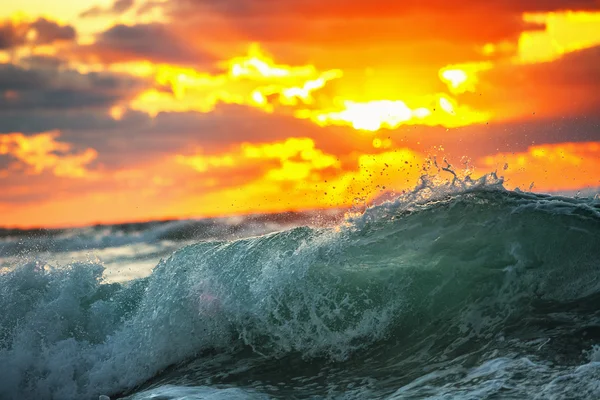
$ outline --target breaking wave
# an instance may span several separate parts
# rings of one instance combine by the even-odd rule
[[[40,262],[30,262],[0,275],[0,358],[0,398],[41,398],[74,399],[120,394],[143,399],[146,392],[164,398],[181,398],[195,390],[198,398],[283,396],[281,390],[255,384],[260,379],[240,378],[246,371],[284,360],[308,375],[310,361],[331,370],[326,380],[306,392],[308,397],[348,392],[375,398],[444,398],[481,393],[480,399],[495,393],[561,398],[559,393],[570,388],[598,398],[600,326],[600,201],[508,191],[493,174],[476,181],[466,180],[437,186],[424,182],[415,191],[355,215],[333,228],[298,228],[232,241],[201,242],[182,248],[157,265],[150,276],[124,283],[104,283],[101,264],[79,263],[52,269]],[[217,362],[220,373],[207,380],[206,375]],[[299,387],[298,377],[287,376],[291,387]],[[239,377],[238,388],[231,388],[233,376]]]

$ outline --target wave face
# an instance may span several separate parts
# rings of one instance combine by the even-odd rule
[[[301,228],[233,241],[202,242],[184,247],[159,263],[148,277],[123,283],[104,283],[102,265],[78,262],[58,269],[31,262],[0,275],[0,304],[5,312],[0,315],[0,398],[92,399],[102,394],[133,398],[355,398],[564,398],[571,392],[582,398],[600,398],[600,279],[600,201],[506,191],[498,184],[484,184],[426,196],[423,188],[400,199],[377,206],[333,228]]]

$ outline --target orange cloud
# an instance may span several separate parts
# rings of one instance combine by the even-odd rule
[[[342,160],[315,147],[314,140],[307,138],[290,138],[284,141],[257,145],[245,143],[233,151],[209,156],[205,155],[177,156],[177,162],[187,165],[209,177],[218,175],[220,169],[227,169],[229,176],[241,173],[247,165],[265,164],[260,174],[238,185],[233,184],[206,191],[197,196],[187,196],[175,205],[172,211],[178,210],[188,215],[217,215],[254,212],[270,212],[316,208],[343,207],[358,203],[362,205],[383,191],[404,190],[413,186],[421,172],[424,156],[407,148],[398,149],[372,154],[349,154]]]
[[[269,113],[276,111],[312,121],[320,126],[335,125],[347,125],[359,130],[374,131],[384,128],[393,129],[405,124],[440,125],[448,127],[461,126],[488,121],[491,116],[490,112],[478,112],[465,105],[459,105],[457,100],[445,94],[428,95],[409,101],[416,106],[409,107],[406,101],[398,99],[376,99],[358,100],[335,95],[335,88],[324,88],[330,81],[341,80],[339,84],[343,86],[343,72],[338,69],[320,71],[313,65],[294,66],[275,63],[271,57],[264,54],[257,45],[252,45],[247,56],[233,58],[220,63],[226,72],[216,75],[198,72],[194,69],[161,65],[147,69],[139,68],[140,73],[153,76],[159,86],[172,88],[172,93],[152,89],[144,92],[131,102],[131,107],[154,115],[162,111],[190,111],[211,112],[220,103],[239,104],[257,108]],[[465,75],[464,82],[453,81],[456,86],[453,91],[458,93],[468,90],[474,90],[477,72],[490,67],[484,63],[447,68],[440,73],[443,79],[449,73],[459,71]]]
[[[80,178],[93,176],[93,173],[86,169],[87,165],[97,158],[97,153],[94,149],[88,148],[84,152],[77,154],[65,154],[72,151],[72,145],[68,143],[55,141],[61,134],[57,131],[50,131],[31,136],[26,136],[21,133],[0,134],[0,155],[11,155],[27,167],[26,172],[30,174],[39,174],[45,171],[51,171],[54,175],[59,177]],[[16,164],[13,168],[20,168]]]
[[[545,29],[541,30],[524,32],[520,35],[518,43],[518,52],[514,60],[517,63],[536,63],[553,61],[568,53],[600,45],[600,12],[569,11],[561,12],[537,13],[526,13],[522,16],[524,21],[544,25]]]
[[[200,173],[211,172],[218,168],[233,169],[246,168],[255,163],[268,163],[270,167],[261,178],[267,181],[292,181],[309,180],[319,182],[322,178],[319,172],[329,168],[340,169],[340,164],[336,157],[325,153],[315,147],[314,141],[309,138],[290,138],[284,141],[257,145],[243,142],[235,151],[214,155],[205,155],[199,154],[188,156],[180,155],[176,156],[176,161],[181,164],[189,166]],[[275,165],[270,161],[276,161]]]
[[[30,114],[54,128],[108,132],[105,136],[86,134],[80,140],[96,140],[81,151],[60,140],[58,130],[29,136],[19,133],[0,134],[0,154],[13,161],[2,177],[19,171],[31,175],[21,182],[12,179],[3,201],[13,204],[43,198],[57,183],[64,194],[48,200],[34,217],[23,205],[20,216],[40,223],[89,222],[88,206],[93,203],[97,220],[224,214],[344,206],[369,200],[382,191],[409,189],[416,183],[426,159],[420,148],[452,142],[455,155],[476,157],[483,173],[498,168],[508,177],[508,185],[526,188],[533,182],[538,190],[565,190],[598,185],[598,142],[532,146],[525,152],[482,155],[491,148],[516,148],[533,140],[527,127],[502,137],[501,129],[492,131],[478,126],[459,132],[442,129],[397,129],[411,125],[453,128],[526,116],[530,118],[598,114],[597,71],[593,46],[600,45],[599,12],[544,12],[557,7],[557,2],[510,2],[473,7],[475,1],[457,4],[439,1],[431,4],[376,0],[378,7],[351,2],[344,7],[321,1],[262,3],[245,0],[201,1],[163,1],[164,20],[150,23],[125,19],[95,36],[96,42],[80,42],[63,53],[54,46],[74,33],[67,26],[47,22],[13,20],[8,28],[0,25],[0,47],[17,48],[16,55],[0,52],[8,85],[0,90],[0,108],[22,112],[43,108],[44,112]],[[154,86],[136,86],[142,93],[119,86],[98,73],[122,71]],[[65,67],[87,72],[85,83],[77,73],[70,79],[54,74]],[[256,43],[244,54],[238,51],[251,40],[259,40],[278,56],[270,56]],[[10,112],[0,113],[16,130],[37,125],[21,124]],[[29,56],[55,53],[53,69]],[[580,131],[569,140],[597,140],[595,132]],[[119,2],[131,16],[141,3]],[[94,161],[107,162],[101,173],[90,170]],[[37,79],[48,76],[48,90],[42,91]],[[183,12],[176,6],[186,3],[191,9]],[[202,146],[198,151],[183,153],[192,146]],[[514,140],[522,131],[529,138]],[[80,105],[89,114],[78,114]],[[105,157],[100,161],[94,147]]]
[[[271,112],[278,106],[292,106],[298,104],[310,104],[314,102],[313,93],[325,86],[326,82],[341,77],[341,71],[337,70],[318,71],[313,65],[295,66],[277,64],[256,45],[251,45],[247,56],[234,58],[220,63],[225,72],[218,74],[201,73],[194,69],[164,65],[149,66],[149,70],[140,70],[144,75],[153,75],[158,85],[170,87],[173,93],[152,89],[143,93],[131,102],[131,107],[154,115],[161,111],[191,111],[210,112],[220,103],[247,105]]]
[[[158,87],[142,92],[128,106],[155,115],[161,112],[212,112],[218,104],[236,104],[256,108],[268,113],[279,113],[309,120],[320,126],[343,125],[366,131],[396,128],[403,125],[440,125],[449,128],[532,114],[528,110],[504,104],[502,90],[512,90],[520,84],[518,72],[500,82],[489,82],[483,71],[557,59],[562,55],[600,43],[596,33],[600,12],[524,12],[518,20],[519,8],[516,4],[512,7],[492,7],[515,23],[500,24],[510,35],[500,35],[503,41],[486,43],[479,52],[472,51],[472,61],[451,63],[437,70],[438,78],[448,86],[449,94],[443,92],[435,76],[420,76],[416,81],[408,77],[392,82],[376,79],[365,73],[365,77],[357,78],[356,71],[346,70],[347,61],[331,55],[344,46],[338,43],[322,42],[325,49],[319,57],[310,57],[311,63],[296,65],[277,62],[256,44],[251,45],[247,55],[234,57],[216,63],[222,72],[203,72],[199,69],[168,64],[155,64],[149,61],[114,64],[110,67],[153,79]],[[140,60],[165,60],[176,55],[188,60],[190,55],[179,48],[182,40],[177,33],[187,32],[179,26],[153,25],[114,26],[98,37],[126,30],[116,37],[119,46],[125,46],[121,36],[127,38],[127,51],[139,51]],[[377,76],[404,75],[411,64],[403,64],[403,57],[387,57],[392,48],[380,48],[386,51],[377,57],[367,57],[358,64],[355,59],[351,65],[378,71]],[[186,48],[197,48],[203,56],[191,55],[199,64],[207,63],[206,53],[216,54],[208,44],[200,50],[199,43],[191,39]],[[419,60],[432,51],[425,42],[415,46],[414,60]],[[446,18],[438,12],[444,7],[440,4],[434,7],[423,7],[427,17]],[[229,48],[236,48],[248,38],[240,34],[232,36]],[[240,17],[233,9],[216,19],[232,22],[225,17]],[[523,7],[523,11],[552,9],[540,5]],[[220,14],[218,7],[207,6],[206,11],[213,16]],[[329,7],[315,5],[315,12],[329,13]],[[333,65],[337,68],[321,69],[316,67],[315,58],[322,65]],[[166,46],[161,39],[165,34],[175,42]],[[471,19],[474,15],[458,14],[453,17]],[[402,47],[412,41],[402,36]],[[351,23],[361,25],[365,22],[359,18]],[[475,97],[476,92],[485,92],[486,97]],[[461,27],[453,27],[453,33],[464,31]],[[466,29],[488,29],[487,25]],[[123,105],[112,114],[119,116]],[[364,8],[358,5],[351,14],[356,12]],[[406,6],[398,6],[395,11],[404,10]],[[287,5],[277,9],[284,13]],[[403,12],[393,18],[404,18]],[[368,23],[384,23],[377,19]],[[456,59],[447,53],[450,62]],[[154,46],[148,38],[154,37]]]
[[[23,46],[39,46],[47,45],[59,42],[67,42],[75,40],[76,36],[76,31],[71,25],[64,25],[43,17],[35,19],[29,17],[23,14],[15,14],[5,21],[0,20],[0,50],[14,49]]]
[[[517,187],[524,189],[535,188],[536,191],[557,191],[574,190],[589,187],[600,187],[600,142],[571,143],[566,143],[537,145],[529,147],[526,152],[516,153],[500,153],[480,158],[477,164],[486,171],[499,170],[506,178],[506,186],[513,188]]]
[[[584,115],[597,108],[598,98],[597,50],[600,43],[600,11],[557,11],[553,12],[524,12],[521,20],[537,28],[523,31],[515,42],[505,41],[485,44],[482,48],[482,54],[491,59],[487,62],[473,62],[447,66],[440,70],[440,78],[447,83],[451,92],[457,94],[478,91],[479,97],[465,95],[461,98],[477,102],[480,108],[492,111],[495,121],[528,118],[534,115],[546,117]]]

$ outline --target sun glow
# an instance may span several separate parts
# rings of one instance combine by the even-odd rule
[[[468,77],[466,72],[460,69],[446,69],[441,73],[441,77],[450,84],[452,88],[458,88],[462,85],[467,81]]]
[[[342,77],[341,70],[328,70],[321,72],[311,65],[299,66],[291,66],[275,63],[273,59],[262,52],[258,45],[252,44],[246,56],[233,58],[218,65],[225,70],[221,73],[215,74],[199,72],[191,68],[185,68],[166,65],[160,65],[155,68],[154,77],[158,85],[170,88],[171,92],[151,89],[141,94],[132,101],[131,107],[154,115],[161,111],[191,111],[210,112],[220,103],[245,105],[261,109],[266,112],[272,112],[277,107],[295,106],[299,104],[311,104],[315,102],[313,95],[315,91],[323,88],[327,82]]]
[[[131,107],[155,115],[161,111],[190,111],[211,112],[219,103],[246,105],[270,113],[277,111],[284,114],[310,120],[319,126],[344,125],[359,130],[373,132],[384,128],[393,129],[404,124],[438,125],[452,127],[484,122],[491,118],[489,113],[477,112],[465,106],[459,106],[456,100],[445,94],[428,95],[420,99],[366,99],[346,98],[335,95],[335,87],[327,86],[330,81],[343,79],[343,73],[339,68],[321,71],[313,65],[294,66],[276,63],[273,58],[263,53],[258,45],[252,44],[246,56],[233,58],[219,63],[223,73],[214,74],[199,72],[194,69],[162,65],[156,66],[153,75],[158,86],[171,90],[149,89],[132,100]],[[477,82],[476,73],[491,67],[486,62],[444,67],[440,72],[440,78],[448,84],[453,94],[473,91]],[[141,71],[148,75],[147,64]]]
[[[440,69],[439,74],[440,79],[448,85],[450,91],[454,94],[459,94],[467,92],[476,92],[476,86],[479,82],[477,74],[482,71],[491,69],[494,65],[490,62],[477,62],[475,63],[469,63],[454,65],[450,65]]]
[[[425,102],[428,106],[410,108],[404,101],[378,100],[363,102],[356,102],[348,100],[342,101],[339,110],[321,111],[300,110],[295,114],[299,118],[306,118],[321,126],[335,125],[350,126],[357,130],[374,132],[383,128],[394,129],[402,125],[419,125],[455,127],[485,122],[492,116],[488,113],[476,112],[465,106],[459,106],[456,101],[443,94],[438,94],[431,100]]]

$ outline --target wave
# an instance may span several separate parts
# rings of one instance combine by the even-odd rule
[[[600,313],[600,202],[596,199],[580,199],[509,191],[492,174],[483,179],[433,187],[427,183],[395,200],[371,208],[333,228],[300,228],[232,241],[203,242],[187,246],[160,262],[149,277],[124,283],[103,283],[101,264],[76,263],[58,269],[32,262],[0,275],[0,305],[5,311],[0,317],[0,398],[87,398],[126,392],[172,367],[178,368],[203,358],[207,352],[236,358],[247,353],[266,361],[292,357],[302,360],[322,359],[340,365],[362,356],[366,369],[384,358],[383,366],[402,365],[408,371],[402,379],[413,379],[425,367],[471,355],[475,364],[484,365],[494,348],[493,359],[525,352],[541,357],[551,353],[553,361],[567,365],[596,357],[584,354],[600,339]],[[536,341],[540,336],[553,338],[547,345]]]
[[[328,225],[340,220],[343,216],[342,210],[333,210],[326,212],[291,212],[269,215],[258,214],[254,215],[195,220],[174,220],[108,225],[99,225],[91,227],[66,229],[33,229],[25,230],[0,228],[0,257],[20,256],[35,252],[68,252],[109,248],[144,243],[156,243],[165,241],[178,242],[208,240],[230,240],[243,237],[260,235],[300,225]]]

